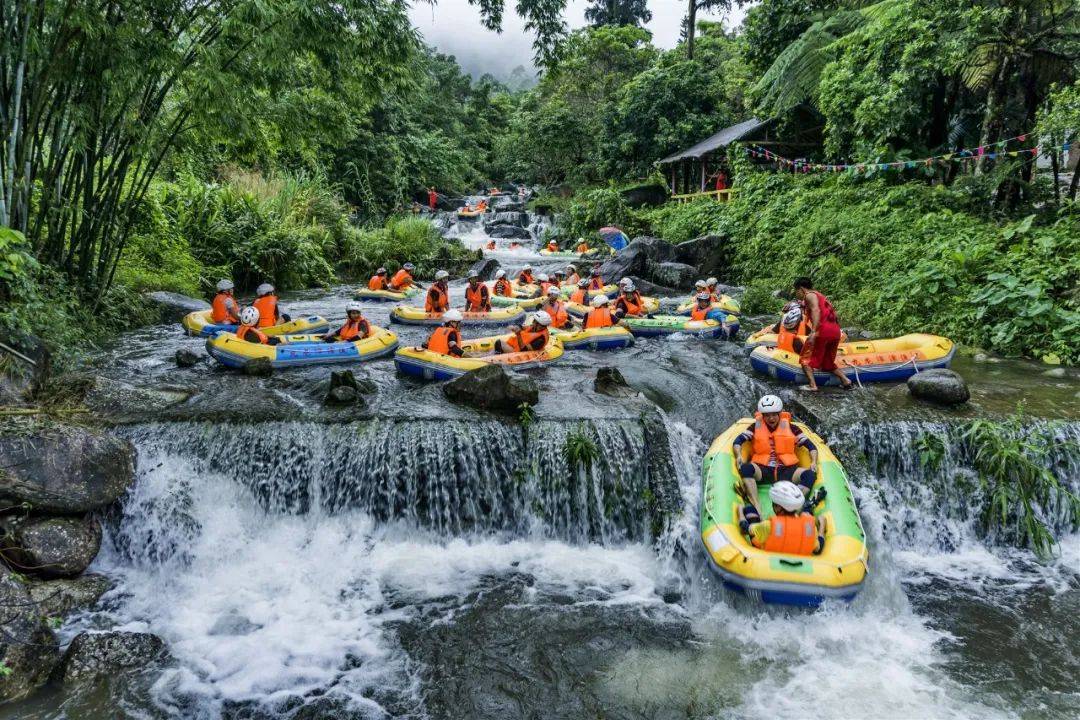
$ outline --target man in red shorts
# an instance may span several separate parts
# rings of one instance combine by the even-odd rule
[[[794,281],[795,296],[804,305],[804,311],[809,313],[812,329],[800,358],[800,362],[809,383],[800,387],[801,390],[818,391],[814,375],[815,370],[831,373],[839,379],[842,387],[849,390],[853,384],[837,366],[835,359],[841,336],[841,329],[832,305],[824,295],[813,289],[810,278],[802,277]]]

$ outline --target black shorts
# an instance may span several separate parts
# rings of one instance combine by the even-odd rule
[[[799,465],[773,467],[752,463],[752,467],[756,469],[753,477],[758,478],[759,482],[770,483],[781,481],[788,481],[808,488],[812,487],[816,479],[816,474],[808,469],[802,469]],[[799,477],[796,479],[797,473]]]

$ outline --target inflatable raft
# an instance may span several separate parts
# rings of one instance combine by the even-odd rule
[[[553,336],[544,350],[458,358],[415,347],[400,348],[393,357],[398,373],[426,380],[449,380],[489,364],[500,364],[508,368],[524,369],[543,365],[561,357],[564,351],[562,343],[557,337]],[[462,349],[469,353],[489,353],[493,351],[495,340],[509,338],[509,334],[467,340],[461,343]]]
[[[741,314],[741,307],[738,301],[727,295],[722,295],[710,305],[711,309],[718,310],[731,314]],[[679,305],[677,309],[677,314],[689,315],[696,304],[696,300],[692,299]]]
[[[955,344],[947,338],[926,334],[909,334],[897,338],[840,343],[837,354],[837,366],[845,370],[850,380],[858,383],[869,382],[901,382],[922,370],[949,367],[955,351]],[[798,355],[773,347],[758,346],[750,353],[750,363],[755,370],[784,382],[805,382],[805,375],[801,368]],[[839,380],[829,373],[815,372],[815,379],[818,385],[839,384]]]
[[[464,208],[457,210],[457,217],[464,219],[474,219],[482,215],[485,212],[482,210],[468,210]]]
[[[814,515],[826,519],[825,545],[821,555],[793,555],[767,551],[754,547],[739,529],[739,508],[749,503],[738,492],[740,482],[732,445],[734,438],[755,421],[745,418],[737,422],[714,441],[703,461],[703,483],[700,510],[700,534],[710,565],[727,587],[763,603],[815,607],[828,599],[852,600],[860,590],[868,569],[869,556],[863,528],[843,469],[823,439],[799,424],[818,449],[818,479],[811,493],[826,488],[826,498],[814,508]],[[759,497],[765,519],[773,515],[767,483],[759,483]],[[810,465],[809,451],[799,447],[800,466]],[[741,462],[749,458],[751,443],[743,443]]]
[[[659,298],[643,296],[642,301],[643,309],[646,314],[651,314],[657,312],[660,307],[660,303]],[[570,315],[580,318],[592,309],[591,307],[578,303],[571,302],[567,304],[567,310]],[[614,303],[615,298],[611,297],[612,303]]]
[[[600,290],[592,290],[588,291],[591,296],[594,296],[598,294],[603,294],[611,298],[618,294],[618,287],[614,284],[604,285]],[[567,298],[577,289],[576,285],[567,284],[561,288],[563,297]]]
[[[520,296],[516,294],[512,297],[491,295],[491,303],[493,307],[514,308],[518,308],[524,310],[532,310],[537,308],[543,303],[543,296],[531,297]]]
[[[206,351],[221,364],[231,368],[243,368],[247,362],[261,358],[267,358],[274,368],[280,368],[371,360],[391,354],[399,345],[396,334],[388,330],[372,326],[372,336],[353,342],[341,342],[327,343],[322,340],[323,336],[318,334],[281,336],[282,343],[275,346],[252,343],[237,339],[234,333],[221,332],[206,340]]]
[[[738,329],[738,318],[732,315],[727,316],[727,321],[723,322],[713,319],[709,319],[701,321],[690,320],[684,316],[671,316],[659,315],[651,318],[626,317],[620,321],[620,325],[627,328],[636,337],[660,337],[680,333],[705,338],[712,338],[731,337]]]
[[[328,321],[320,316],[307,316],[294,319],[288,322],[273,326],[259,328],[264,334],[272,336],[312,333],[326,333],[329,329]],[[181,323],[187,334],[194,336],[209,337],[221,332],[234,332],[238,329],[238,325],[232,324],[215,324],[210,321],[211,310],[204,310],[190,313],[184,317]]]
[[[593,350],[609,350],[626,348],[633,344],[634,338],[630,331],[623,327],[616,326],[605,328],[594,328],[587,330],[576,329],[570,330],[555,330],[551,333],[560,339],[566,350],[584,349]]]
[[[462,312],[463,318],[461,326],[504,325],[521,322],[525,316],[525,311],[517,307],[496,308],[488,312]],[[442,313],[428,313],[423,308],[412,306],[398,306],[391,311],[389,320],[393,323],[433,326],[443,324]]]
[[[419,288],[411,287],[403,292],[397,292],[389,290],[373,290],[365,288],[359,289],[353,293],[353,299],[361,301],[377,301],[384,302],[395,301],[400,302],[413,297],[419,293]]]
[[[562,259],[575,260],[580,259],[581,255],[580,254],[568,251],[550,251],[545,248],[538,251],[539,254],[546,257],[556,259]]]
[[[775,347],[777,342],[777,334],[771,331],[771,325],[757,331],[749,336],[745,342],[745,347],[748,353],[758,346],[766,346]],[[841,342],[847,342],[847,336],[842,331],[841,336]],[[805,341],[806,336],[798,336]]]

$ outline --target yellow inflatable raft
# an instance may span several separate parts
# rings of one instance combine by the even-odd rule
[[[633,344],[634,338],[631,332],[624,327],[618,326],[603,328],[594,328],[586,330],[578,328],[566,330],[553,330],[552,335],[560,339],[566,350],[582,349],[597,350],[608,350],[625,348]]]
[[[644,314],[652,314],[659,311],[660,303],[659,298],[642,296],[642,301]],[[582,317],[593,308],[577,303],[567,303],[567,310],[569,314],[578,317]],[[615,298],[612,298],[613,305]]]
[[[463,317],[462,326],[494,325],[506,325],[523,321],[526,312],[518,307],[506,307],[504,308],[495,308],[489,312],[462,312]],[[391,311],[390,318],[391,322],[403,324],[432,326],[442,324],[443,313],[429,313],[420,307],[410,306],[398,306]]]
[[[849,379],[857,383],[874,382],[902,382],[921,370],[949,367],[955,351],[955,344],[947,338],[926,334],[910,334],[889,339],[840,343],[836,358],[838,367],[844,370]],[[757,371],[785,382],[805,382],[805,375],[800,365],[798,355],[773,347],[759,346],[750,353],[751,366]],[[818,385],[839,384],[839,380],[829,373],[815,372],[815,379]]]
[[[745,348],[748,352],[759,346],[768,346],[775,347],[779,336],[770,329],[774,326],[770,325],[757,331],[749,336],[745,342]],[[847,342],[847,338],[846,333],[841,332],[841,342]],[[799,336],[804,342],[806,336]]]
[[[319,316],[307,316],[294,319],[288,322],[259,329],[266,335],[275,336],[310,333],[326,333],[329,329],[329,325],[326,319]],[[190,313],[184,317],[181,323],[187,334],[194,336],[209,337],[221,332],[235,332],[239,327],[234,324],[216,324],[211,321],[211,310],[204,310]]]
[[[281,345],[267,345],[241,341],[232,333],[220,332],[206,341],[206,351],[220,363],[232,368],[241,368],[249,361],[260,358],[267,358],[273,367],[278,368],[365,361],[389,355],[397,348],[398,342],[396,333],[372,325],[372,336],[360,340],[328,343],[323,341],[323,335],[289,335],[281,337]]]
[[[594,296],[598,294],[604,294],[610,297],[618,294],[618,287],[614,284],[604,285],[600,290],[590,290],[588,291],[591,296]],[[567,284],[561,288],[563,297],[567,298],[577,289],[576,285]]]
[[[400,348],[394,356],[395,367],[401,374],[428,380],[449,380],[489,364],[499,364],[509,368],[525,369],[546,364],[561,357],[564,351],[561,340],[554,335],[542,351],[534,351],[484,355],[479,357],[465,357],[457,358],[415,347]],[[468,354],[493,353],[495,341],[500,339],[507,340],[511,335],[500,335],[467,340],[461,343],[462,349]]]
[[[721,295],[718,299],[711,304],[710,309],[718,309],[731,314],[739,314],[741,311],[741,307],[738,301],[727,295]],[[695,299],[691,299],[679,305],[677,309],[677,314],[689,315],[695,306],[697,301]]]
[[[357,300],[380,301],[384,302],[393,301],[400,302],[413,297],[419,293],[419,289],[415,287],[411,287],[402,292],[398,292],[389,290],[373,290],[366,288],[361,288],[354,292],[353,298]]]

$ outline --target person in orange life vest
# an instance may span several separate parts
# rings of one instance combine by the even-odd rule
[[[590,303],[588,288],[589,281],[586,279],[580,279],[577,283],[577,289],[573,291],[569,297],[569,301],[581,305],[589,305]]]
[[[536,277],[537,282],[539,285],[540,297],[546,296],[548,288],[552,286],[551,278],[546,273],[539,273]]]
[[[568,327],[571,323],[565,305],[561,299],[561,291],[556,287],[553,286],[548,288],[545,299],[541,307],[551,318],[552,321],[551,326],[557,329],[562,329]]]
[[[691,321],[703,321],[708,319],[708,315],[712,310],[711,303],[712,305],[711,296],[706,292],[700,292],[696,298],[697,301],[690,314]]]
[[[362,315],[362,303],[355,301],[350,301],[346,306],[347,320],[341,327],[326,334],[323,338],[323,342],[343,342],[347,341],[354,342],[371,336],[371,325]]]
[[[389,290],[390,288],[389,281],[387,277],[387,269],[384,267],[379,267],[376,272],[369,280],[367,289],[375,291]]]
[[[590,249],[588,245],[583,238],[579,238],[578,243],[576,247],[576,253],[580,254],[584,254],[589,253]]]
[[[475,210],[482,212],[486,212],[488,205],[487,200],[480,200],[477,204]]]
[[[478,274],[473,273],[468,276],[468,284],[465,290],[466,312],[491,312],[490,292],[487,286],[481,283]]]
[[[808,381],[806,385],[800,386],[802,390],[817,391],[818,387],[814,375],[815,370],[828,372],[839,379],[842,387],[846,390],[852,388],[853,384],[836,364],[836,356],[842,332],[834,309],[829,300],[821,293],[813,289],[810,278],[798,278],[794,283],[795,296],[803,304],[805,312],[809,314],[810,325],[812,329],[806,341],[806,357],[801,359],[801,364]]]
[[[586,313],[583,319],[583,329],[587,329],[611,327],[616,324],[617,319],[608,306],[609,301],[606,295],[600,294],[593,298],[590,303],[593,309]]]
[[[599,290],[603,289],[604,285],[599,266],[594,266],[590,273],[589,290]]]
[[[460,324],[463,319],[462,312],[452,308],[443,315],[444,324],[435,329],[429,338],[421,347],[435,353],[456,357],[461,357],[465,354],[461,347]]]
[[[714,277],[710,277],[706,282],[706,290],[711,295],[714,302],[719,301],[720,293],[718,289],[718,279]]]
[[[762,521],[753,506],[747,506],[742,509],[739,525],[741,530],[750,540],[753,545],[766,551],[797,555],[818,555],[824,550],[826,525],[824,517],[815,517],[810,509],[805,507],[805,501],[801,491],[796,485],[788,481],[779,481],[770,486],[769,495],[774,511],[773,517]]]
[[[448,283],[449,273],[444,270],[438,270],[435,275],[435,281],[430,287],[425,300],[425,311],[429,313],[444,313],[450,308],[449,298]]]
[[[506,279],[506,271],[501,269],[496,272],[494,286],[494,293],[499,296],[506,297],[513,297],[513,288],[511,282]]]
[[[552,323],[552,318],[547,312],[539,311],[531,316],[527,327],[523,328],[514,324],[510,327],[512,335],[505,340],[495,340],[495,353],[500,354],[514,352],[537,351],[543,350],[546,346],[550,336],[549,327]]]
[[[526,264],[522,269],[517,277],[516,282],[521,285],[532,284],[536,282],[532,272],[532,267],[530,264]]]
[[[276,288],[269,283],[262,283],[256,290],[257,297],[252,306],[259,310],[260,315],[259,328],[268,327],[290,321],[290,316],[281,312],[278,303],[278,299],[274,293]]]
[[[238,339],[244,341],[256,344],[277,345],[282,341],[277,337],[269,337],[258,329],[260,314],[259,310],[252,306],[243,308],[240,312],[240,324],[235,334]]]
[[[630,278],[623,278],[619,283],[620,292],[615,301],[614,306],[614,313],[620,319],[626,316],[632,316],[639,317],[644,315],[644,305],[641,296],[633,282]]]
[[[774,330],[777,335],[776,347],[800,356],[806,348],[804,338],[809,334],[809,324],[800,307],[796,304],[792,309],[786,311],[780,322],[776,323]]]
[[[214,324],[240,324],[240,309],[233,295],[234,285],[232,281],[227,279],[221,279],[216,286],[217,292],[212,302],[211,319]]]
[[[552,280],[552,284],[561,289],[565,285],[566,281],[566,273],[562,270],[557,270],[554,272],[554,276]]]
[[[783,411],[783,404],[780,398],[774,395],[766,395],[759,400],[754,423],[735,438],[732,448],[739,465],[739,472],[743,485],[752,505],[760,511],[758,492],[758,482],[774,483],[783,480],[790,481],[801,487],[804,496],[808,496],[816,480],[817,462],[818,455],[816,447],[797,425],[790,422],[790,414]],[[796,450],[799,446],[809,451],[811,460],[810,468],[800,468]],[[749,462],[742,462],[742,444],[752,442],[752,454]]]
[[[707,284],[704,280],[699,280],[695,282],[695,293],[693,297],[696,299],[697,295],[703,292],[708,293]]]
[[[402,292],[417,284],[412,275],[415,268],[412,263],[406,262],[395,274],[391,279],[389,285],[389,289],[396,292]]]
[[[559,246],[555,240],[550,240],[547,244],[546,249],[550,252],[554,253],[559,251]]]
[[[497,249],[496,241],[493,239],[489,240],[485,247],[486,250],[493,251]]]
[[[566,283],[572,286],[576,285],[581,278],[577,271],[576,265],[571,264],[566,267]]]
[[[438,198],[438,195],[434,187],[429,187],[427,191],[428,206],[431,211],[435,211]]]
[[[509,246],[510,251],[511,250],[515,250],[520,249],[522,247],[520,243],[516,241],[512,241]]]

